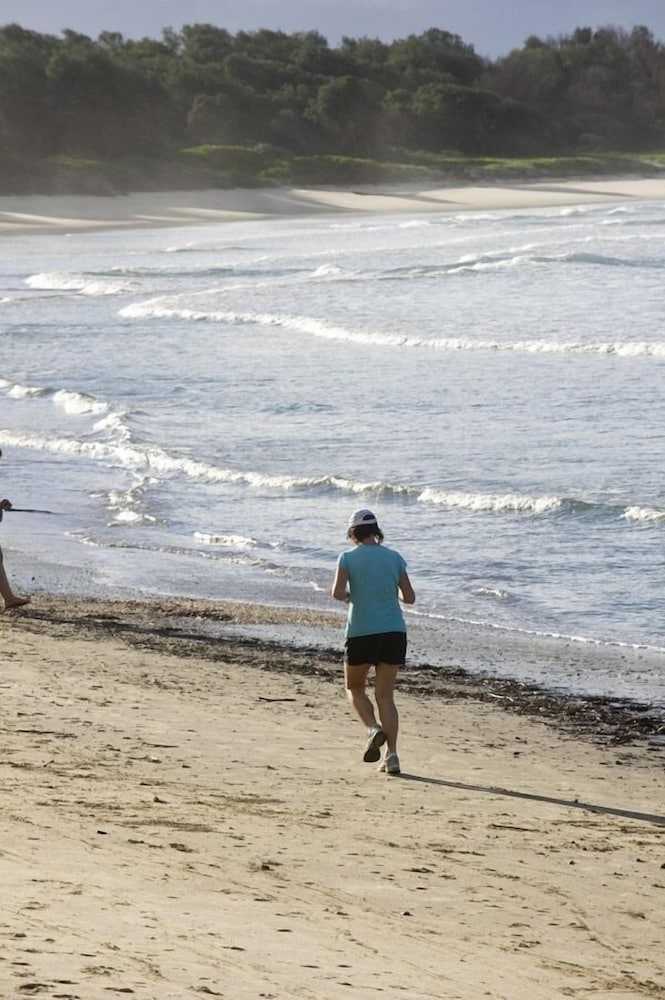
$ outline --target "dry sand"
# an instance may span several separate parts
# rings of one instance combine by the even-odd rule
[[[536,183],[503,183],[494,185],[426,188],[405,185],[363,186],[350,190],[284,188],[280,189],[189,191],[142,193],[112,197],[86,196],[0,196],[0,233],[49,232],[74,232],[89,229],[191,225],[195,224],[329,213],[455,212],[552,207],[665,199],[665,179],[614,178],[602,180],[555,181]]]
[[[339,625],[340,616],[187,601],[129,603],[39,598],[27,608],[0,617],[0,685],[2,689],[0,808],[0,998],[33,997],[91,1000],[126,994],[141,1000],[184,1000],[197,997],[254,998],[496,998],[534,1000],[565,997],[637,998],[665,996],[665,832],[664,753],[639,740],[617,747],[605,732],[582,735],[533,706],[524,706],[462,682],[455,672],[437,688],[427,670],[404,671],[400,694],[403,777],[388,778],[361,761],[363,733],[344,701],[337,653],[223,636],[225,624],[284,621],[294,628]],[[214,640],[204,634],[211,620],[222,633]]]

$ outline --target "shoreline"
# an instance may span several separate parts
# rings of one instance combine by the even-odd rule
[[[103,641],[113,638],[128,646],[210,663],[250,663],[254,668],[269,659],[272,669],[281,674],[317,678],[337,684],[341,676],[343,617],[334,611],[189,598],[147,598],[137,599],[81,598],[39,594],[28,605],[12,613],[10,627],[55,637],[86,636]],[[607,746],[635,746],[654,751],[665,750],[665,707],[638,699],[561,690],[515,676],[488,672],[489,659],[499,660],[509,650],[512,659],[534,655],[532,645],[520,645],[509,635],[507,648],[501,643],[502,636],[483,635],[476,638],[451,630],[436,665],[420,656],[417,663],[409,662],[400,674],[399,691],[432,700],[489,703],[511,714],[539,720],[577,738]],[[588,650],[555,649],[546,644],[541,656],[582,658]],[[417,625],[409,626],[410,649],[422,647]]]
[[[436,697],[424,692],[432,678],[399,689],[401,777],[387,777],[361,761],[364,733],[345,703],[338,657],[261,642],[208,640],[179,624],[234,611],[196,602],[73,602],[39,599],[30,607],[0,617],[0,684],[3,694],[0,812],[4,906],[0,924],[0,994],[87,997],[123,992],[141,1000],[184,1000],[201,996],[338,998],[368,996],[378,988],[415,1000],[495,998],[558,1000],[562,995],[663,996],[663,755],[642,745],[618,746],[550,725],[540,709],[520,715],[450,677]],[[275,610],[243,608],[254,620]]]
[[[463,213],[467,212],[562,208],[570,206],[665,200],[665,179],[653,178],[616,177],[612,178],[509,183],[419,186],[406,184],[356,186],[352,189],[298,188],[222,189],[195,191],[143,192],[118,196],[55,195],[0,196],[0,235],[67,233],[131,228],[176,227],[276,218],[295,218],[316,215],[338,214]]]

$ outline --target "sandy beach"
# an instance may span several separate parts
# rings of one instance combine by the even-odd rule
[[[0,997],[36,996],[94,1000],[113,995],[160,1000],[214,996],[232,998],[452,998],[665,997],[665,889],[663,752],[637,731],[624,736],[602,724],[579,726],[562,712],[493,684],[483,686],[452,665],[444,671],[406,670],[400,688],[402,777],[387,777],[361,761],[363,734],[343,699],[338,652],[238,637],[232,629],[271,621],[293,630],[339,627],[340,615],[190,601],[144,602],[75,601],[39,595],[30,606],[0,618],[1,680],[3,699],[0,812],[3,906],[0,921]]]
[[[69,232],[110,228],[174,226],[330,213],[464,212],[540,208],[665,199],[665,179],[629,177],[598,180],[587,179],[531,183],[519,182],[480,186],[418,187],[403,185],[358,187],[351,190],[284,188],[272,189],[150,192],[111,197],[87,196],[0,196],[0,233],[10,234],[30,232]]]

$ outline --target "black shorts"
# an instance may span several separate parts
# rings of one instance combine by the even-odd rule
[[[405,632],[395,631],[347,638],[345,642],[345,651],[344,662],[350,666],[357,666],[368,663],[375,665],[379,663],[401,666],[405,663],[407,644],[407,637]]]

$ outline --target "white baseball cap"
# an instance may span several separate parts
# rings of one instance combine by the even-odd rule
[[[375,515],[368,509],[360,509],[353,512],[349,519],[348,526],[349,529],[367,524],[369,525],[378,523]]]

